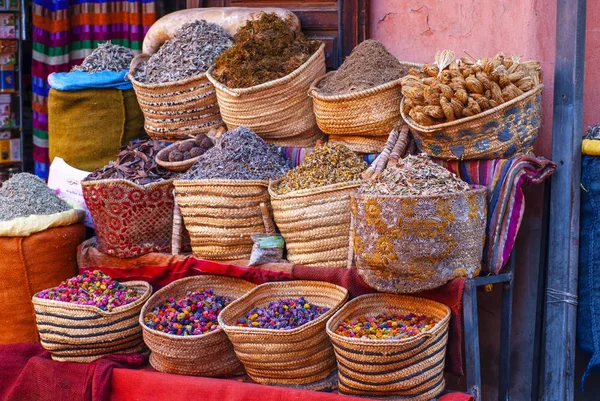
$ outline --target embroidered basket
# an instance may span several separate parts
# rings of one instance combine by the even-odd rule
[[[139,54],[132,61],[128,76],[136,93],[139,105],[144,115],[146,131],[150,137],[156,140],[165,140],[169,141],[187,139],[192,135],[208,132],[211,128],[222,124],[221,118],[213,85],[208,80],[205,73],[182,81],[153,84],[143,83],[136,80],[134,76],[138,67],[143,61],[147,61],[150,56],[146,54]]]
[[[244,369],[234,353],[233,347],[226,335],[221,328],[206,334],[194,336],[180,336],[161,332],[147,327],[144,323],[144,318],[146,314],[169,298],[173,298],[177,301],[191,292],[210,288],[214,290],[215,295],[231,297],[232,301],[244,295],[256,286],[252,283],[236,278],[208,275],[202,275],[177,280],[164,287],[153,295],[144,306],[139,317],[139,322],[142,328],[144,340],[151,352],[150,359],[151,366],[159,371],[167,373],[211,377],[220,377],[244,374]]]
[[[292,281],[268,283],[260,285],[225,308],[218,317],[219,323],[232,343],[236,353],[251,379],[258,383],[272,385],[298,386],[317,389],[314,383],[320,383],[325,388],[331,385],[331,379],[336,367],[333,349],[325,329],[326,321],[347,301],[348,291],[344,288],[330,283],[315,281]],[[235,323],[249,311],[256,307],[263,307],[274,301],[287,297],[299,297],[304,296],[307,301],[318,306],[325,306],[331,309],[316,319],[297,328],[289,330],[281,330],[239,327]]]
[[[145,281],[132,281],[121,283],[127,286],[135,288],[141,295],[135,302],[116,308],[109,312],[90,305],[81,305],[65,302],[38,298],[34,295],[32,299],[41,345],[50,352],[53,360],[62,361],[88,363],[105,355],[119,353],[137,353],[146,351],[146,347],[142,339],[142,330],[138,322],[140,310],[151,294],[153,288]]]
[[[352,217],[351,240],[357,270],[367,284],[378,291],[397,293],[412,293],[438,287],[457,277],[473,277],[479,274],[485,237],[487,200],[485,187],[475,186],[472,191],[440,195],[406,196],[351,194],[351,213]]]
[[[450,317],[450,310],[446,305],[426,299],[409,296],[386,294],[371,294],[358,297],[349,302],[328,321],[326,329],[334,348],[338,366],[338,389],[341,394],[383,398],[396,396],[398,400],[427,401],[435,398],[442,393],[445,383],[443,375]],[[409,312],[437,319],[437,324],[430,330],[411,338],[401,339],[386,339],[378,340],[346,337],[335,333],[336,328],[345,320],[366,316],[375,316],[379,314],[409,314]]]

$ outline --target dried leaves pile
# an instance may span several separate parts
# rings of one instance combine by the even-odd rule
[[[160,83],[181,81],[201,74],[207,71],[217,57],[224,51],[232,46],[233,42],[224,29],[219,25],[202,20],[198,20],[184,25],[175,33],[174,39],[166,41],[157,52],[139,66],[134,73],[134,77],[138,81],[146,83]]]
[[[109,71],[118,72],[129,69],[132,60],[134,56],[133,52],[129,49],[122,46],[114,45],[109,41],[104,43],[99,44],[97,48],[89,55],[84,60],[81,65],[75,66],[71,69],[71,72],[76,71],[88,72],[89,73],[104,71]]]
[[[600,123],[594,126],[590,126],[586,132],[584,139],[591,139],[596,140],[600,139]]]

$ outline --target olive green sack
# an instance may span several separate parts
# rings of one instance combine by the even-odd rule
[[[143,126],[144,118],[138,104],[134,90],[120,90],[112,88],[106,89],[90,89],[75,91],[62,91],[51,89],[49,94],[48,105],[49,153],[51,162],[55,156],[63,158],[67,164],[78,169],[86,171],[92,171],[97,167],[102,167],[110,161],[115,159],[119,152],[118,147],[128,144],[132,140],[144,135]]]

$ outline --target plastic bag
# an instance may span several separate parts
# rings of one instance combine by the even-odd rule
[[[280,234],[253,234],[251,237],[254,243],[250,258],[249,266],[252,266],[270,263],[281,263],[283,258],[284,240]]]

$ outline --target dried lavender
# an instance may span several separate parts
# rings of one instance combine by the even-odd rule
[[[21,217],[26,217],[32,215],[48,215],[69,210],[71,207],[63,200],[58,197],[55,192],[46,185],[44,181],[31,174],[25,173],[15,174],[10,180],[4,182],[0,190],[0,221],[6,221]]]
[[[180,81],[206,72],[213,63],[216,57],[232,46],[233,42],[223,28],[219,25],[202,20],[198,20],[184,25],[176,32],[174,38],[165,42],[158,51],[145,62],[141,63],[134,73],[134,77],[138,81],[146,83],[159,83]]]
[[[129,69],[130,64],[134,56],[133,52],[129,49],[118,45],[114,45],[109,41],[99,44],[97,48],[89,55],[84,60],[81,65],[75,66],[71,69],[71,72],[76,71],[88,72],[89,73],[104,71],[109,71],[118,72]]]
[[[375,180],[366,182],[362,184],[358,191],[360,193],[404,196],[427,195],[434,195],[467,191],[471,189],[471,186],[443,167],[434,163],[426,154],[420,154],[416,156],[410,155],[403,159],[400,159],[397,164],[389,164],[379,178]]]
[[[245,180],[264,180],[275,179],[283,175],[289,168],[288,163],[275,146],[265,143],[263,139],[259,137],[246,127],[242,126],[225,133],[217,142],[215,146],[204,153],[186,174],[182,175],[181,179],[222,179]]]

